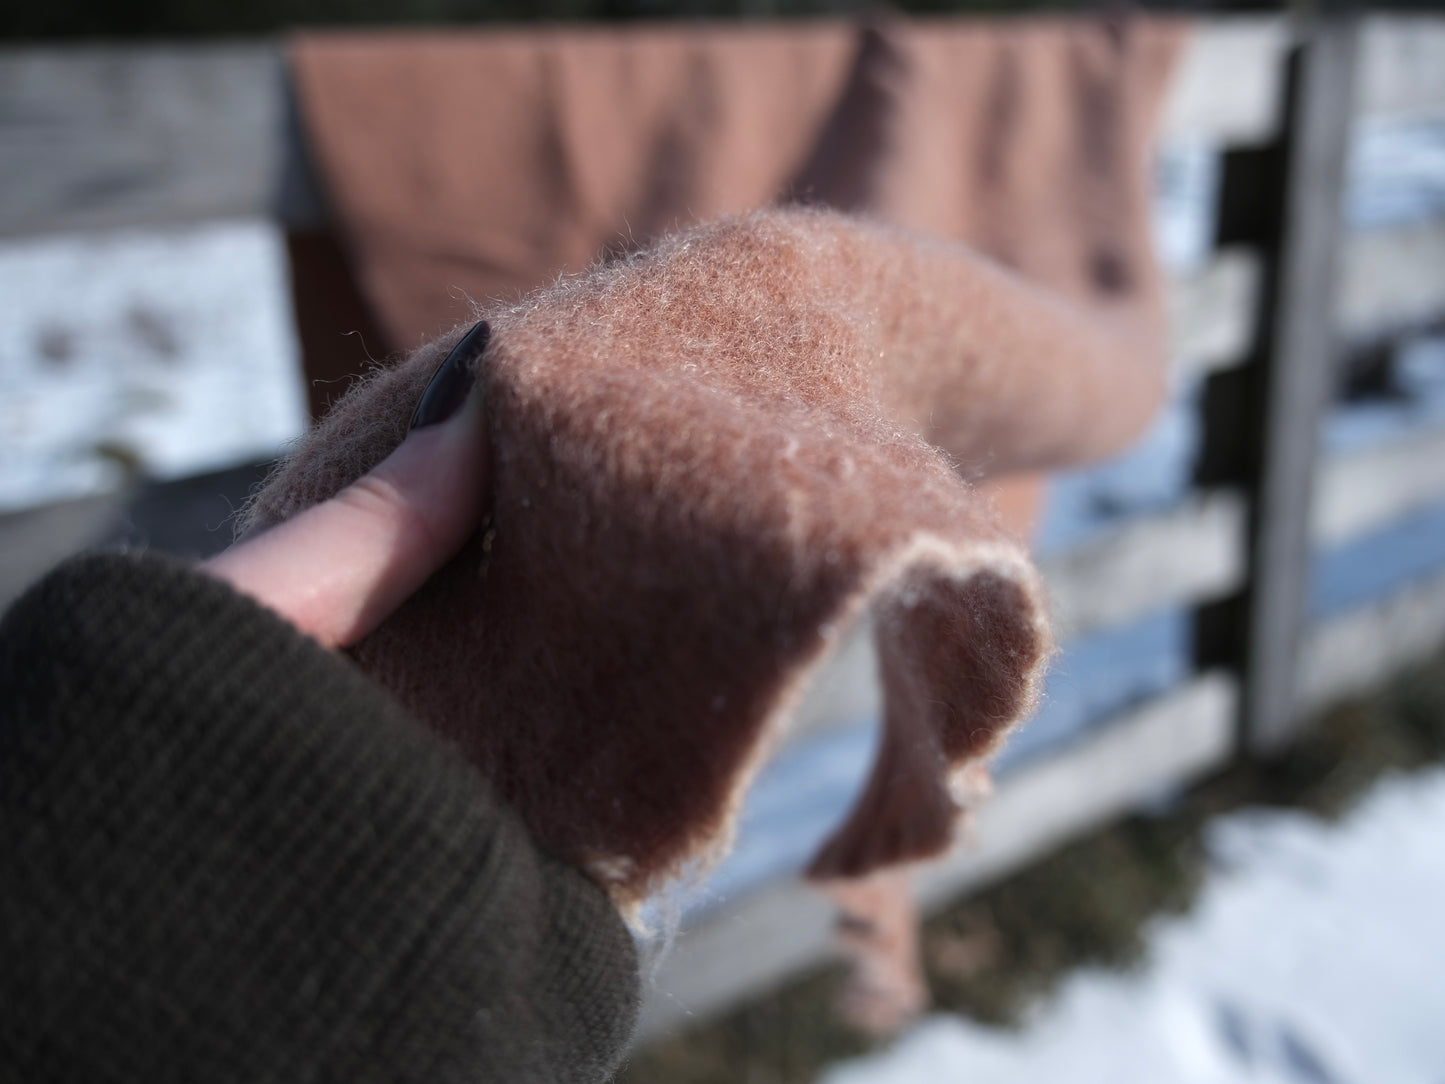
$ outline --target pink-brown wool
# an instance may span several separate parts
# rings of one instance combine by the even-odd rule
[[[353,653],[363,667],[484,771],[547,847],[582,864],[628,906],[691,863],[715,858],[727,847],[740,794],[813,670],[864,607],[871,608],[886,697],[885,738],[864,797],[812,864],[815,876],[852,876],[945,849],[958,812],[949,781],[1030,712],[1051,645],[1040,583],[1022,548],[1001,530],[965,475],[1078,460],[1117,448],[1145,422],[1160,393],[1158,325],[1085,311],[958,246],[820,210],[765,211],[700,227],[486,313],[495,334],[477,375],[486,402],[494,467],[494,523]],[[377,463],[402,439],[413,404],[457,330],[352,390],[255,500],[248,525],[271,525],[330,495]]]

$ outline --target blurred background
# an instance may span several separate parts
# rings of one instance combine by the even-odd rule
[[[17,8],[4,13],[0,34],[13,40],[109,38],[200,37],[276,33],[313,26],[407,26],[716,18],[854,16],[878,7],[849,0],[528,0],[265,0],[245,5],[218,5],[196,0],[168,0],[154,3],[67,0],[27,10]],[[978,14],[1097,10],[1097,6],[1066,0],[1040,0],[1024,4],[1015,0],[910,0],[887,8],[912,14]],[[1285,5],[1257,0],[1178,0],[1172,3],[1143,5],[1152,9],[1225,12],[1281,10]],[[1430,9],[1426,3],[1389,4],[1393,10]]]
[[[639,1052],[627,1080],[1167,1080],[1440,1081],[1445,941],[1433,928],[1445,898],[1434,842],[1445,829],[1445,668],[1437,655],[1445,639],[1445,13],[1189,8],[1194,21],[1172,75],[1151,160],[1152,222],[1173,318],[1172,400],[1139,445],[1115,461],[1051,477],[1033,533],[1064,641],[1040,711],[996,763],[996,793],[960,851],[918,874],[922,962],[936,1014],[898,1041],[849,1026],[833,1009],[839,981],[829,907],[796,874],[856,794],[875,746],[880,697],[861,629],[802,707],[794,736],[754,786],[735,853],[710,879],[658,904],[653,922],[676,935],[651,970]],[[625,33],[639,21],[848,20],[855,10],[813,1],[671,4],[650,1],[282,0],[246,5],[66,2],[6,7],[0,23],[0,604],[66,554],[87,545],[150,547],[201,557],[227,545],[233,514],[276,457],[364,370],[392,353],[316,160],[285,49],[289,32],[342,26],[552,32],[557,23]],[[920,3],[904,12],[950,21],[1018,16],[1020,5]],[[1076,965],[1134,964],[1128,975],[1065,978]],[[1058,4],[1047,17],[1092,18],[1078,6]]]

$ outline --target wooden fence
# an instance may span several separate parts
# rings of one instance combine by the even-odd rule
[[[1321,624],[1306,620],[1310,556],[1445,500],[1445,428],[1345,458],[1321,456],[1319,435],[1343,342],[1420,327],[1445,315],[1445,218],[1399,230],[1348,235],[1340,212],[1352,118],[1445,116],[1445,18],[1371,18],[1298,26],[1270,17],[1204,23],[1194,35],[1166,107],[1163,141],[1226,147],[1217,247],[1205,266],[1173,281],[1174,356],[1179,375],[1203,379],[1204,444],[1195,488],[1171,510],[1128,520],[1101,539],[1044,561],[1060,632],[1067,639],[1118,626],[1162,610],[1187,608],[1195,613],[1198,666],[1186,681],[1008,774],[980,815],[969,842],[917,874],[922,903],[933,907],[1006,872],[1069,836],[1248,752],[1275,753],[1314,707],[1368,684],[1445,641],[1445,574]],[[324,223],[325,210],[305,163],[278,46],[246,46],[0,50],[0,145],[7,163],[0,184],[0,236],[267,215],[300,232]],[[770,883],[685,927],[651,980],[641,1031],[644,1040],[720,1010],[832,953],[831,905],[795,881]],[[836,656],[801,709],[793,741],[804,741],[875,712],[880,700],[866,637],[859,636]]]
[[[955,853],[917,872],[922,906],[939,907],[1088,828],[1222,765],[1243,751],[1276,752],[1315,707],[1368,685],[1445,642],[1445,574],[1322,624],[1308,623],[1306,600],[1313,551],[1362,536],[1445,499],[1445,430],[1420,433],[1345,459],[1321,456],[1320,429],[1344,343],[1411,330],[1445,316],[1445,220],[1353,236],[1344,231],[1341,207],[1352,116],[1400,119],[1445,113],[1445,20],[1376,19],[1319,24],[1301,33],[1281,19],[1207,23],[1194,37],[1166,109],[1163,141],[1213,144],[1225,150],[1217,248],[1205,267],[1173,281],[1174,357],[1178,376],[1204,378],[1204,443],[1196,489],[1169,511],[1127,520],[1105,537],[1043,561],[1061,639],[1079,638],[1164,610],[1186,607],[1196,612],[1198,668],[1188,680],[1006,775]],[[781,881],[750,893],[684,929],[654,976],[641,1027],[644,1041],[707,1015],[831,956],[831,904],[801,884]],[[802,709],[794,740],[803,741],[881,706],[864,631],[838,655]]]

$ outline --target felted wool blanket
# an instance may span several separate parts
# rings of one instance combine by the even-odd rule
[[[816,877],[854,876],[944,850],[958,814],[956,783],[1032,709],[1050,644],[1043,591],[1021,544],[999,526],[978,478],[1092,459],[1119,447],[1143,426],[1162,392],[1163,324],[1148,234],[1144,155],[1152,109],[1179,34],[1172,26],[1038,23],[976,31],[941,23],[925,28],[535,33],[468,38],[304,39],[293,53],[311,135],[373,302],[398,341],[413,341],[460,317],[490,319],[493,337],[477,375],[487,405],[494,487],[490,526],[353,653],[362,666],[485,771],[545,845],[585,866],[625,907],[727,847],[740,797],[815,670],[865,607],[872,615],[886,700],[885,736],[866,793],[811,865]],[[349,393],[253,503],[248,525],[263,528],[337,492],[402,440],[412,405],[461,329],[447,333]],[[793,204],[667,232],[670,225],[781,200]],[[617,233],[630,208],[659,241]],[[519,298],[517,284],[591,266]]]
[[[889,20],[860,24],[841,20],[409,33],[345,32],[300,35],[289,45],[292,73],[309,145],[365,289],[394,348],[409,349],[471,317],[471,301],[508,300],[680,228],[785,202],[805,202],[868,215],[929,235],[957,240],[1072,299],[1146,314],[1156,297],[1157,277],[1149,239],[1147,151],[1155,115],[1187,25],[1175,19]]]

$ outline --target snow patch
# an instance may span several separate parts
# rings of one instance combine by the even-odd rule
[[[823,1076],[824,1084],[1038,1084],[1044,1082],[1135,1084],[1439,1084],[1445,1077],[1445,924],[1440,921],[1445,898],[1445,769],[1383,782],[1344,822],[1332,825],[1293,811],[1247,810],[1218,820],[1207,834],[1215,868],[1192,914],[1158,923],[1150,934],[1149,964],[1136,975],[1083,970],[1019,1033],[986,1028],[958,1018],[934,1016],[879,1055],[839,1065]]]
[[[284,239],[275,224],[257,221],[212,223],[184,228],[57,236],[0,242],[0,476],[0,511],[111,490],[132,476],[169,480],[272,456],[306,429],[307,414],[299,352],[292,326]]]

